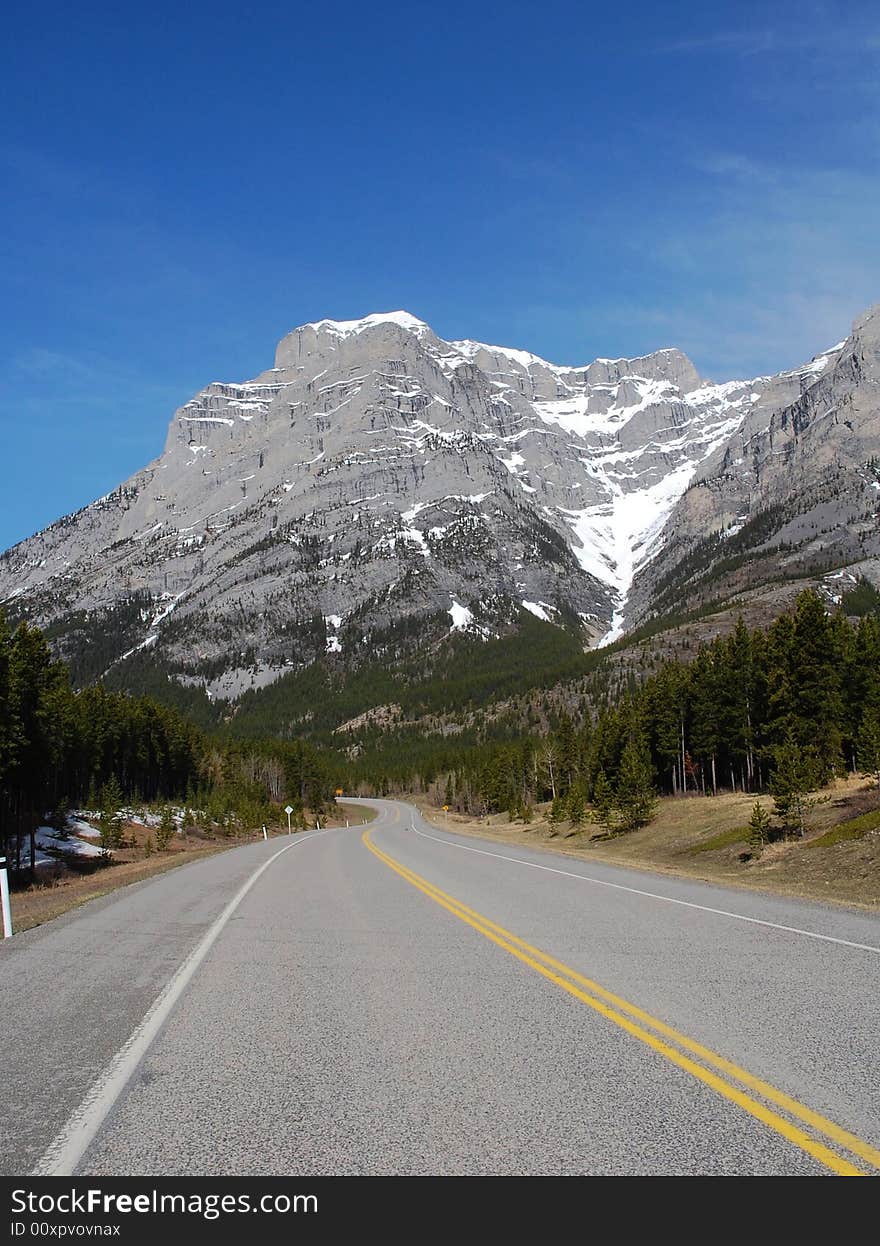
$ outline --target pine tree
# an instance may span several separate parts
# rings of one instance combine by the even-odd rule
[[[633,730],[623,752],[615,790],[615,804],[620,814],[621,829],[632,830],[648,824],[655,814],[657,799],[653,784],[653,770],[646,738],[640,730]]]
[[[68,800],[64,798],[57,803],[48,818],[48,823],[53,829],[57,837],[63,840],[69,838],[68,824],[69,804]]]
[[[759,800],[754,804],[748,825],[749,829],[748,844],[753,856],[759,857],[768,838],[770,823],[770,816]]]
[[[583,787],[580,782],[576,782],[569,792],[567,800],[567,816],[572,825],[578,827],[584,822],[586,809],[586,801]]]
[[[567,790],[574,786],[577,767],[577,744],[573,725],[569,715],[563,714],[556,735],[558,758],[559,773],[561,785]]]
[[[604,770],[600,770],[594,782],[592,818],[608,835],[612,834],[618,829],[618,819],[614,803],[614,794],[613,789],[607,778]]]
[[[682,737],[685,709],[685,696],[686,676],[679,663],[668,663],[663,666],[646,691],[646,698],[649,716],[652,723],[655,752],[663,774],[669,776],[669,789],[674,795],[684,790],[684,779],[682,765]]]
[[[616,773],[624,742],[622,738],[624,726],[621,713],[603,708],[598,717],[591,740],[589,771],[595,784],[595,777],[601,769],[608,775]]]
[[[548,816],[548,821],[552,824],[557,824],[565,819],[567,812],[567,799],[561,795],[557,795],[552,801]]]
[[[875,779],[880,790],[880,710],[872,708],[865,711],[863,715],[858,738],[858,754],[859,764],[863,773]]]
[[[794,828],[802,838],[807,829],[806,819],[809,812],[819,801],[812,794],[820,785],[822,777],[822,763],[815,749],[799,745],[792,733],[786,741],[775,750],[775,766],[770,781],[770,789],[774,799],[774,812],[787,827]]]
[[[717,755],[720,747],[719,712],[721,698],[719,673],[713,649],[707,648],[699,653],[693,664],[691,672],[691,737],[695,753],[702,761],[704,774],[708,768],[713,793],[717,792]]]
[[[819,595],[809,590],[800,594],[797,600],[790,667],[793,687],[794,730],[799,742],[814,749],[821,783],[826,783],[841,766],[841,722],[844,714],[841,693],[841,671],[844,664],[842,618],[830,619]]]
[[[122,819],[121,806],[123,802],[123,794],[118,780],[114,773],[102,787],[99,799],[100,808],[99,821],[102,848],[106,850],[120,847],[122,842]]]
[[[763,656],[766,674],[767,696],[767,711],[765,726],[769,746],[773,748],[783,743],[787,735],[795,730],[794,692],[791,671],[791,657],[794,641],[794,621],[790,615],[784,614],[774,621],[767,633]]]
[[[167,805],[162,808],[159,826],[156,831],[156,847],[161,852],[166,851],[169,847],[176,832],[176,825],[171,808]]]
[[[733,634],[725,643],[719,690],[719,717],[722,738],[726,748],[732,776],[732,785],[735,789],[734,771],[739,771],[743,790],[751,790],[754,778],[754,729],[756,692],[755,665],[753,639],[741,616]]]

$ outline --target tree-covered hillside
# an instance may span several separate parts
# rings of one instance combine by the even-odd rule
[[[270,803],[288,800],[315,808],[329,800],[336,784],[366,793],[424,792],[467,813],[506,810],[526,819],[535,803],[552,802],[553,817],[581,822],[592,804],[593,816],[613,831],[642,824],[650,817],[654,795],[817,787],[845,767],[880,776],[880,620],[871,590],[859,584],[836,611],[811,590],[765,631],[744,625],[679,659],[622,666],[619,648],[584,654],[576,632],[526,616],[516,631],[495,640],[467,634],[448,638],[425,657],[351,667],[317,663],[233,704],[211,706],[210,730],[187,719],[185,695],[180,708],[110,690],[102,683],[74,691],[66,666],[52,659],[44,636],[25,623],[13,631],[0,623],[0,841],[20,856],[23,837],[56,806],[93,801],[111,779],[125,800],[188,800],[219,823],[232,813],[258,823]]]
[[[846,767],[876,776],[880,770],[880,617],[871,611],[852,624],[843,612],[829,613],[821,597],[810,591],[800,594],[794,614],[784,614],[766,631],[749,631],[741,621],[732,635],[699,648],[690,662],[666,661],[640,683],[632,678],[623,686],[599,675],[546,732],[509,732],[505,741],[429,738],[408,744],[406,733],[391,731],[364,744],[349,766],[354,782],[381,792],[399,789],[432,790],[437,798],[466,812],[506,810],[525,817],[533,803],[552,800],[557,816],[581,821],[587,801],[602,809],[612,803],[637,806],[651,788],[670,794],[732,790],[760,792],[781,783],[786,771],[798,769],[797,781],[808,789],[817,788]]]
[[[200,809],[208,820],[222,822],[232,815],[252,825],[264,817],[269,803],[289,799],[299,806],[319,808],[332,799],[333,779],[328,764],[315,750],[298,742],[271,740],[240,743],[209,736],[174,709],[150,699],[109,692],[101,683],[74,691],[67,666],[53,659],[43,633],[23,622],[12,632],[0,613],[0,855],[9,855],[14,865],[34,863],[34,827],[60,811],[81,803],[95,807],[104,792],[111,791],[121,800],[152,803],[169,800],[186,801]]]

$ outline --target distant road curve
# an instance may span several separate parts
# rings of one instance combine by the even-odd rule
[[[358,800],[378,810],[370,825],[303,834],[236,849],[117,893],[8,942],[0,951],[3,1041],[8,1089],[0,1158],[5,1173],[161,1174],[534,1173],[711,1173],[854,1174],[880,1172],[880,1080],[876,1075],[876,1001],[880,996],[880,920],[874,915],[573,860],[556,867],[541,853],[440,832],[404,802]]]

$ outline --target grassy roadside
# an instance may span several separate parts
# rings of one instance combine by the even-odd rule
[[[373,808],[363,805],[347,803],[340,807],[342,811],[341,815],[344,825],[344,819],[348,819],[352,825],[365,822],[372,822],[377,816],[377,811]]]
[[[742,860],[747,853],[747,824],[755,796],[739,794],[661,800],[656,819],[647,827],[609,840],[596,841],[589,838],[598,829],[588,823],[579,828],[548,822],[546,806],[537,808],[532,823],[511,823],[505,813],[480,819],[441,811],[417,799],[421,811],[439,827],[460,833],[481,836],[508,844],[526,845],[552,853],[698,879],[730,886],[880,910],[880,794],[860,779],[838,780],[822,794],[828,798],[812,812],[810,833],[806,839],[769,844],[758,859]],[[769,810],[770,798],[761,798]]]
[[[49,921],[92,900],[129,885],[140,882],[185,864],[205,858],[253,840],[232,839],[195,847],[182,847],[178,850],[144,859],[121,862],[86,875],[50,878],[39,881],[26,889],[12,892],[11,901],[14,931],[18,933]]]
[[[147,880],[170,870],[261,839],[261,831],[252,831],[234,836],[209,836],[198,834],[178,836],[167,851],[145,854],[145,846],[149,831],[139,824],[127,823],[124,832],[131,846],[115,852],[113,865],[82,874],[51,866],[39,870],[37,882],[22,890],[14,890],[10,896],[14,931],[21,932],[42,924],[98,898],[124,887]],[[347,805],[339,807],[321,818],[321,826],[328,828],[345,826],[346,821],[372,820],[376,812],[364,806]],[[269,838],[287,837],[286,826],[277,825],[268,829]]]

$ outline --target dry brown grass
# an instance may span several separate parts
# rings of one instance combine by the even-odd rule
[[[546,808],[539,807],[531,824],[511,823],[503,813],[479,820],[421,805],[424,813],[440,827],[461,833],[479,835],[510,844],[524,844],[555,853],[696,878],[741,887],[871,908],[880,908],[880,830],[869,830],[859,839],[811,846],[822,834],[843,821],[880,808],[880,793],[858,778],[839,780],[822,794],[828,799],[812,811],[808,839],[775,842],[767,846],[759,859],[742,860],[747,850],[744,831],[742,840],[724,843],[716,847],[707,842],[746,826],[756,796],[748,794],[724,794],[714,797],[664,798],[660,803],[655,821],[644,829],[599,842],[590,838],[598,829],[588,823],[576,831],[564,823],[555,827],[547,821]],[[772,804],[770,797],[760,797],[768,811]]]
[[[73,874],[60,868],[42,866],[36,883],[25,890],[12,892],[11,900],[14,930],[19,931],[39,925],[89,901],[117,889],[143,880],[181,865],[222,851],[240,841],[225,840],[212,843],[194,841],[186,846],[177,846],[167,852],[135,860],[132,849],[125,850],[128,859],[88,874]]]
[[[76,873],[59,864],[39,868],[36,882],[25,889],[12,891],[11,900],[14,930],[21,931],[39,925],[85,903],[123,887],[142,881],[177,867],[262,838],[262,831],[252,831],[236,835],[214,835],[196,830],[176,837],[165,852],[155,851],[155,829],[127,822],[123,831],[128,846],[113,852],[113,864],[87,873]],[[361,806],[347,806],[320,820],[322,826],[345,826],[345,821],[375,816],[374,811]],[[286,836],[286,820],[284,826],[269,827],[269,837]],[[147,839],[153,840],[154,852],[146,856]],[[308,820],[310,826],[315,823],[312,815]]]

